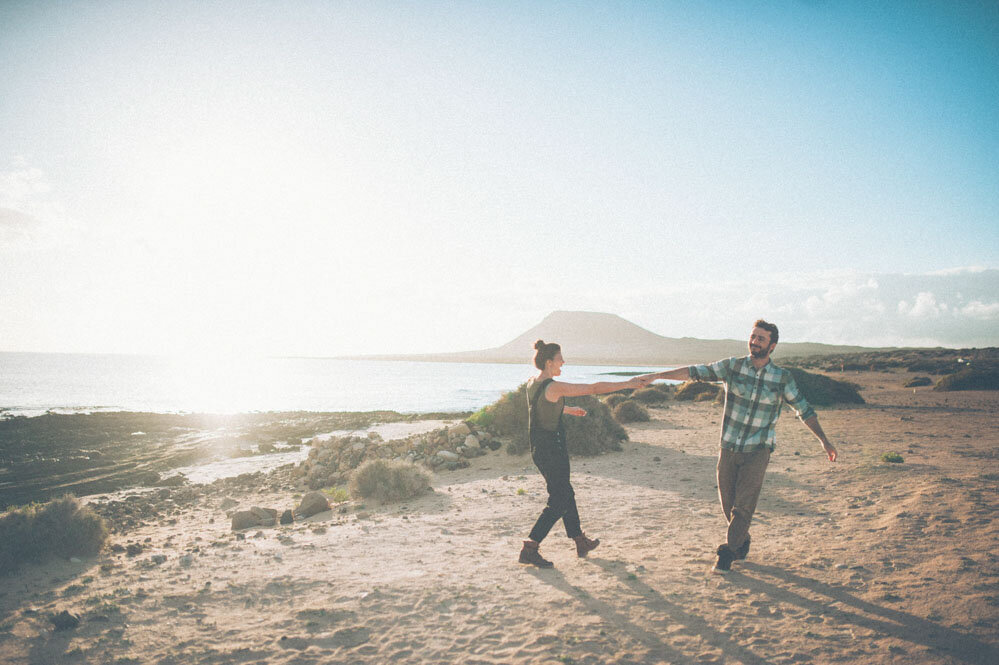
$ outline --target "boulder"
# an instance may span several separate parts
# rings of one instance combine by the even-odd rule
[[[464,444],[465,448],[480,448],[480,441],[474,434],[470,434],[465,437]]]
[[[236,511],[232,517],[231,530],[236,531],[256,527],[261,525],[259,516],[251,510]]]
[[[293,523],[294,519],[294,515],[293,511],[289,509],[283,512],[280,518],[280,524],[284,525],[287,524]]]
[[[278,512],[274,509],[258,507],[254,506],[249,510],[255,515],[259,521],[259,526],[274,526],[277,522],[278,516]]]
[[[50,615],[50,620],[57,631],[74,629],[80,625],[80,617],[77,615],[66,610],[64,610],[56,614]]]
[[[448,437],[456,439],[465,437],[471,434],[471,430],[467,424],[462,422],[450,427],[447,431]]]
[[[303,496],[299,506],[294,511],[297,516],[301,518],[305,518],[331,509],[326,495],[318,491],[313,491],[307,493]]]

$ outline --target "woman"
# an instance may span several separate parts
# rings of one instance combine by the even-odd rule
[[[564,362],[559,345],[538,340],[535,345],[534,363],[541,373],[528,382],[529,432],[533,460],[545,479],[549,497],[545,507],[523,545],[518,562],[549,569],[554,565],[539,554],[539,544],[558,520],[562,519],[567,535],[575,541],[578,557],[584,557],[599,544],[599,539],[588,539],[582,532],[573,489],[570,483],[570,467],[562,415],[585,416],[586,410],[576,407],[565,407],[564,398],[569,397],[610,393],[618,390],[639,388],[649,383],[646,378],[634,378],[625,382],[600,382],[589,384],[574,384],[556,381]]]

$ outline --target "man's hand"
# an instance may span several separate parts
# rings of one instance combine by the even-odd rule
[[[827,441],[823,441],[822,445],[827,455],[830,462],[835,462],[838,456],[837,450],[835,448],[831,443]]]

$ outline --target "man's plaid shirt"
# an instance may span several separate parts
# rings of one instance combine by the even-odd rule
[[[770,362],[758,371],[753,364],[750,356],[729,358],[707,365],[689,366],[690,379],[725,383],[726,394],[721,436],[721,447],[738,452],[748,452],[765,445],[772,451],[775,446],[775,428],[783,403],[787,402],[796,412],[799,418],[803,421],[816,414],[805,399],[789,371],[779,367]]]

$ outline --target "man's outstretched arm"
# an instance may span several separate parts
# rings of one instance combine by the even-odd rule
[[[647,380],[649,382],[657,380],[670,380],[685,381],[690,379],[689,367],[682,367],[671,370],[643,375],[639,376],[635,378]]]

